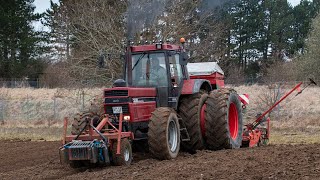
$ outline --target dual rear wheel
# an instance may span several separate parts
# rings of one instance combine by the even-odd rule
[[[212,91],[210,94],[203,93],[199,93],[187,96],[182,99],[179,109],[179,113],[181,116],[190,136],[190,141],[184,142],[182,143],[182,147],[188,151],[191,152],[205,148],[212,150],[229,149],[239,148],[241,146],[242,138],[242,110],[241,103],[235,90],[229,89],[220,89]]]
[[[242,141],[243,124],[242,117],[242,110],[241,103],[237,94],[234,90],[230,89],[220,89],[212,91],[208,97],[206,109],[205,111],[206,117],[205,129],[206,143],[207,148],[211,150],[230,149],[240,148]]]

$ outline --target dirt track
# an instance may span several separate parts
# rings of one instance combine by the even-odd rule
[[[114,179],[215,179],[320,179],[320,144],[312,145],[296,145],[298,146],[287,145],[260,147],[252,149],[225,150],[212,152],[210,151],[201,151],[194,155],[185,153],[181,153],[177,159],[168,161],[160,161],[149,158],[148,155],[139,154],[135,154],[135,159],[133,165],[126,167],[115,167],[111,166],[102,168],[75,170],[59,164],[58,153],[59,142],[19,142],[1,141],[0,160],[0,175],[1,179],[82,179],[86,178],[101,179],[113,178]]]

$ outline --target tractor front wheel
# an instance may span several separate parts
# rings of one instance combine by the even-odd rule
[[[120,144],[120,155],[117,155],[117,146],[118,142],[116,141],[115,140],[112,146],[112,161],[114,165],[119,166],[125,165],[127,166],[131,164],[133,158],[132,155],[132,150],[131,145],[128,139],[126,138],[125,138],[121,140]]]
[[[208,149],[215,150],[240,148],[242,141],[242,134],[243,130],[242,121],[242,109],[241,104],[239,98],[237,94],[234,90],[230,89],[220,89],[212,91],[208,97],[207,101],[206,114],[206,121],[205,125],[206,129],[206,142]]]
[[[149,150],[152,155],[156,158],[162,160],[166,160],[176,158],[179,152],[180,148],[180,130],[178,118],[176,113],[173,109],[164,107],[160,107],[155,110],[152,114],[150,119],[148,133],[148,140]]]

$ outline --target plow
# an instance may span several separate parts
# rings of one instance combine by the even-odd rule
[[[101,106],[104,112],[92,111],[82,113],[73,119],[71,125],[71,135],[67,134],[69,119],[65,117],[62,146],[59,150],[60,161],[74,168],[95,164],[130,165],[132,161],[132,151],[133,147],[139,146],[147,151],[155,158],[161,160],[175,159],[181,149],[194,154],[198,150],[206,149],[210,150],[235,149],[242,147],[253,147],[267,144],[270,137],[270,119],[267,115],[280,103],[300,87],[303,83],[297,85],[266,111],[258,116],[254,122],[243,125],[242,111],[249,104],[249,96],[245,94],[238,94],[235,90],[224,87],[224,73],[216,62],[196,63],[188,63],[188,56],[184,47],[185,40],[181,38],[181,46],[177,45],[161,43],[133,46],[128,46],[126,50],[123,79],[119,79],[115,81],[112,88],[103,89],[103,97],[104,101]],[[316,83],[311,79],[309,85]],[[301,93],[306,87],[296,95]]]

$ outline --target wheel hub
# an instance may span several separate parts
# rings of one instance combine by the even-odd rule
[[[228,119],[229,123],[229,129],[230,135],[232,139],[236,139],[238,135],[238,112],[235,104],[233,103],[231,103],[229,109],[229,115]]]
[[[168,139],[169,147],[171,152],[175,152],[177,148],[178,139],[177,136],[178,138],[177,126],[175,122],[176,121],[170,121],[169,124],[168,135]]]

